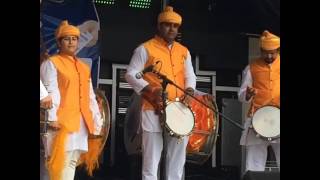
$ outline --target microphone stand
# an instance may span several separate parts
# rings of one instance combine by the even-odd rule
[[[167,85],[170,84],[174,86],[185,93],[186,94],[190,96],[197,101],[203,105],[210,109],[216,113],[220,115],[225,119],[227,120],[234,125],[243,130],[245,129],[238,123],[234,121],[228,117],[219,112],[215,109],[209,106],[205,103],[198,99],[193,95],[183,89],[177,85],[171,80],[166,77],[167,76],[162,74],[158,71],[154,70],[151,72],[155,74],[159,77],[158,78],[163,80],[162,83],[163,93],[162,91],[163,109],[163,114],[165,115],[166,100],[167,96],[165,92],[164,92],[166,88]],[[165,118],[164,119],[165,121]]]

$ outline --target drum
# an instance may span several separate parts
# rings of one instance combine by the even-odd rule
[[[257,109],[252,118],[252,127],[255,132],[258,135],[256,136],[269,141],[271,141],[280,138],[280,110],[278,107],[272,106],[264,106],[258,109]]]
[[[201,165],[205,163],[210,157],[218,136],[219,114],[205,106],[193,99],[190,104],[190,107],[195,114],[195,126],[192,132],[189,137],[187,148],[187,159],[186,157],[187,162]],[[195,91],[195,97],[205,103],[210,107],[214,109],[218,112],[218,107],[214,100],[213,96],[199,91]]]
[[[183,103],[178,101],[174,101],[176,102],[168,102],[166,107],[165,110],[164,116],[165,122],[165,126],[170,135],[173,136],[180,138],[187,135],[191,134],[192,131],[194,127],[195,121],[194,115],[191,109]]]

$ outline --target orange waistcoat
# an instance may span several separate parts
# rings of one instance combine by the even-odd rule
[[[80,127],[80,119],[81,113],[84,118],[87,127],[89,132],[93,133],[94,129],[92,113],[89,107],[90,98],[89,100],[90,76],[90,70],[88,66],[82,61],[71,56],[58,54],[51,57],[50,58],[57,70],[58,84],[60,95],[60,105],[57,112],[57,117],[60,124],[65,127],[68,132],[74,132],[79,131]]]
[[[271,105],[276,106],[280,108],[280,56],[278,56],[278,58],[270,65],[266,64],[262,59],[258,59],[254,61],[250,64],[250,69],[252,77],[253,83],[253,88],[257,89],[257,93],[254,97],[252,101],[251,106],[249,113],[249,115],[252,114],[259,108],[266,105]]]
[[[156,37],[144,43],[143,45],[147,51],[148,55],[148,59],[145,65],[145,67],[155,63],[155,62],[160,61],[155,68],[156,70],[160,70],[161,73],[167,76],[167,78],[171,80],[181,88],[185,89],[185,72],[184,67],[187,56],[188,51],[186,47],[177,42],[173,42],[171,50],[169,48],[167,42],[158,36],[154,36]],[[177,97],[181,97],[184,93],[178,89],[174,86],[169,83],[166,89],[168,94],[168,98],[171,102]],[[157,76],[152,73],[147,73],[143,78],[152,86],[161,87],[161,80]],[[150,103],[143,99],[142,102],[142,107],[145,111],[146,109],[150,110],[154,109]]]

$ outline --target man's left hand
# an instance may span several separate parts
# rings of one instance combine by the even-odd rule
[[[52,108],[52,99],[50,95],[48,95],[48,96],[44,98],[41,100],[40,101],[40,107],[45,109],[49,109]]]
[[[185,95],[182,100],[182,101],[185,105],[189,105],[192,100],[192,97],[186,94]],[[193,88],[187,88],[186,90],[189,94],[194,95],[194,91]]]

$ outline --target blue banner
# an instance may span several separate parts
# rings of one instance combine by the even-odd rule
[[[69,24],[75,25],[80,29],[81,33],[79,41],[79,47],[77,52],[77,56],[84,60],[91,68],[91,73],[93,86],[96,87],[97,85],[99,57],[99,49],[98,36],[100,28],[100,24],[97,12],[94,4],[92,0],[43,0],[41,6],[40,13],[40,28],[42,37],[41,37],[46,49],[50,55],[54,54],[58,51],[54,33],[60,22],[64,20],[68,20]]]

